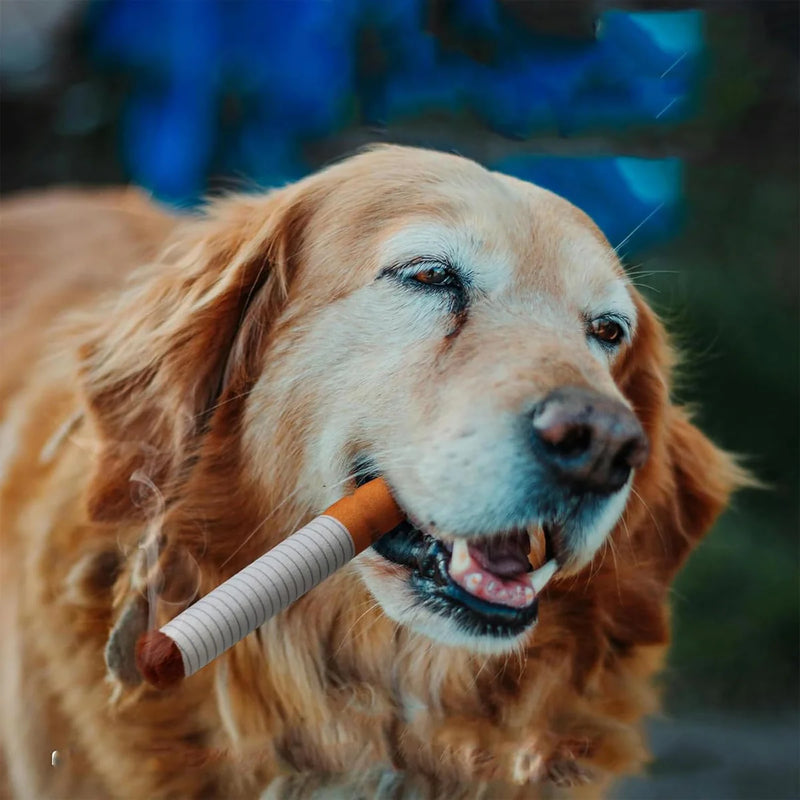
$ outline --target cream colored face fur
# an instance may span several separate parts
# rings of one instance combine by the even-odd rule
[[[526,442],[525,418],[532,405],[558,386],[588,386],[624,402],[611,376],[614,355],[587,336],[587,321],[612,313],[629,321],[624,349],[635,335],[635,309],[615,253],[591,221],[568,202],[536,186],[483,169],[472,161],[433,152],[384,148],[330,169],[335,191],[319,191],[306,228],[287,307],[279,320],[281,348],[266,352],[263,371],[248,401],[245,445],[255,481],[269,487],[289,447],[294,462],[304,465],[297,482],[313,507],[324,507],[347,491],[356,462],[366,459],[374,471],[385,476],[414,524],[435,536],[462,537],[494,534],[536,522],[545,515],[536,492],[539,469]],[[451,620],[423,609],[410,592],[404,570],[369,551],[358,560],[360,573],[388,615],[439,641],[487,651],[514,647],[517,640],[486,640],[461,632]],[[569,532],[571,570],[585,567],[619,519],[628,497],[631,480],[592,516]],[[415,272],[443,264],[458,272],[467,287],[462,309],[445,290],[413,282]],[[287,415],[298,417],[297,437],[276,442],[271,432],[284,426]]]

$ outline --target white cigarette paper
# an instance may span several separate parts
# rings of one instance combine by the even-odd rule
[[[287,607],[354,558],[356,552],[353,540],[347,529],[334,517],[324,515],[318,517],[213,590],[161,628],[177,645],[182,656],[185,678],[195,673],[276,614]]]

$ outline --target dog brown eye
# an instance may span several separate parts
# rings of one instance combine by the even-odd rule
[[[625,334],[625,330],[621,324],[612,319],[605,318],[592,321],[590,325],[590,334],[602,343],[611,346],[616,346],[620,344],[624,338]]]
[[[439,286],[452,286],[456,284],[456,279],[451,270],[443,266],[437,265],[433,265],[417,272],[411,276],[412,280],[426,285]]]

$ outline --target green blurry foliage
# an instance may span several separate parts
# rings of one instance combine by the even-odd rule
[[[679,576],[673,594],[675,640],[665,678],[669,708],[682,711],[712,709],[784,714],[797,710],[799,662],[798,514],[800,397],[798,390],[799,231],[796,55],[775,32],[774,20],[741,11],[709,14],[708,39],[710,44],[706,110],[683,139],[687,165],[685,230],[670,244],[648,254],[633,271],[634,279],[667,324],[682,354],[675,391],[679,400],[695,405],[698,424],[719,444],[736,454],[766,488],[742,492]]]

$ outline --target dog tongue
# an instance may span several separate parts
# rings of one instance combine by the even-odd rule
[[[448,570],[453,581],[474,596],[492,603],[518,608],[530,605],[535,598],[535,591],[528,577],[529,564],[528,555],[530,544],[527,534],[513,534],[509,536],[483,540],[468,544],[463,540],[455,542]]]

